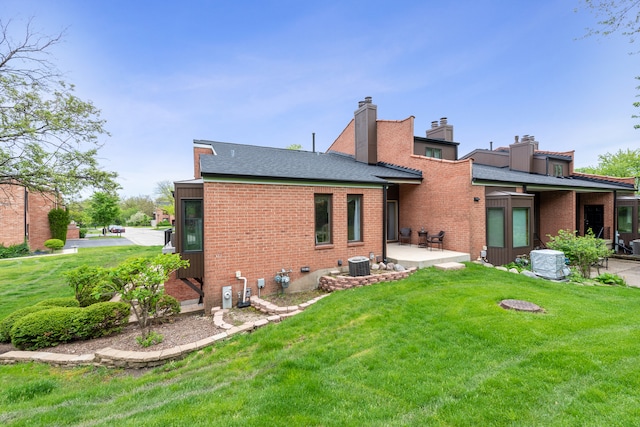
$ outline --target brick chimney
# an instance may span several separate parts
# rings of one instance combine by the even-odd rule
[[[377,162],[377,106],[372,103],[372,97],[366,97],[364,100],[359,102],[358,107],[354,114],[355,134],[355,157],[356,161],[375,165]]]
[[[426,130],[426,137],[432,139],[442,140],[450,142],[454,142],[453,135],[453,126],[449,124],[446,117],[441,117],[439,125],[437,121],[431,121],[431,129]]]

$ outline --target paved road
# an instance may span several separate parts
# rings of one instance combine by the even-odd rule
[[[86,247],[117,246],[129,245],[152,246],[164,246],[164,229],[159,230],[143,228],[127,228],[125,232],[118,237],[115,234],[107,233],[110,238],[100,239],[93,238],[75,239],[68,239],[65,245],[65,249],[69,249],[73,247],[81,248]]]

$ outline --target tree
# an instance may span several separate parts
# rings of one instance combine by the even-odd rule
[[[287,145],[286,149],[293,150],[302,150],[302,148],[303,148],[301,144],[292,144],[288,146]]]
[[[51,233],[53,239],[58,239],[65,243],[68,229],[68,225],[70,224],[70,218],[69,213],[66,209],[56,208],[49,211],[48,216],[49,225]]]
[[[181,268],[189,266],[189,261],[181,259],[179,254],[160,254],[152,258],[131,258],[112,270],[110,274],[111,280],[109,290],[119,293],[123,301],[129,303],[143,333],[143,338],[148,337],[151,332],[151,319],[164,314],[169,314],[166,309],[179,311],[179,305],[176,306],[170,302],[168,296],[164,294],[164,284],[172,272]],[[105,292],[105,289],[97,289],[96,293]]]
[[[155,192],[157,196],[156,201],[157,205],[160,207],[170,215],[175,215],[175,201],[173,192],[174,186],[171,181],[165,180],[166,181],[161,181],[156,184]]]
[[[90,206],[90,213],[93,223],[104,228],[108,227],[109,224],[115,222],[120,214],[120,209],[118,205],[118,196],[116,195],[103,192],[97,192],[92,195]]]
[[[636,187],[638,187],[640,178],[640,149],[628,149],[624,150],[620,149],[615,154],[607,153],[598,156],[599,162],[598,166],[592,166],[575,169],[580,172],[617,177],[636,177]]]
[[[62,41],[64,32],[52,37],[44,36],[33,31],[28,21],[23,37],[14,41],[8,29],[12,21],[0,22],[0,183],[17,183],[33,191],[44,193],[57,190],[65,194],[72,194],[84,188],[91,187],[110,192],[119,187],[115,180],[117,173],[100,170],[96,154],[100,147],[98,137],[107,133],[104,127],[105,121],[100,118],[100,112],[91,102],[83,101],[74,95],[74,86],[61,80],[60,74],[48,57],[52,48]]]
[[[619,33],[628,38],[630,43],[634,43],[636,35],[640,32],[640,0],[602,0],[600,1],[582,0],[586,7],[596,16],[599,27],[587,29],[587,36],[609,36],[615,33]],[[634,102],[633,106],[640,109],[640,102]],[[640,129],[640,124],[633,125],[636,129]],[[640,115],[634,114],[632,118],[640,118]],[[640,80],[640,75],[634,78]],[[640,85],[635,88],[640,90]]]
[[[155,203],[150,196],[146,195],[135,196],[126,198],[121,201],[120,207],[123,212],[131,212],[125,217],[127,218],[139,211],[150,217],[152,217],[155,210]]]

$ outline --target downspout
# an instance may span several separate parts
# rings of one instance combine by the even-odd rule
[[[28,232],[28,191],[26,187],[24,189],[24,212],[23,221],[24,225],[23,232],[25,240],[28,242],[28,237],[29,239]]]
[[[614,197],[613,204],[613,228],[612,245],[615,250],[616,253],[618,253],[617,246],[618,242],[617,223],[617,190],[614,190],[613,193]]]
[[[387,262],[387,193],[388,185],[385,184],[383,187],[383,209],[382,222],[383,220],[382,229],[383,233],[382,238],[382,256],[383,262]]]

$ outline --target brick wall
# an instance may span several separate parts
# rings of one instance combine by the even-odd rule
[[[25,191],[23,187],[12,185],[2,185],[0,188],[0,243],[6,246],[24,243],[26,234],[25,225],[26,221],[25,214]]]
[[[417,231],[424,227],[430,234],[445,230],[444,249],[469,253],[475,258],[485,244],[486,228],[485,218],[484,187],[471,185],[471,160],[453,161],[430,158],[413,154],[414,132],[414,117],[410,116],[406,119],[398,121],[377,120],[378,148],[378,160],[419,170],[423,172],[423,183],[419,185],[400,185],[399,215],[399,227],[412,227],[413,244],[417,244],[418,237]],[[355,129],[353,119],[329,149],[353,155],[355,140]],[[475,202],[474,197],[478,197],[481,201]]]
[[[543,242],[549,242],[547,235],[557,236],[559,230],[564,229],[572,231],[576,230],[576,195],[574,191],[552,191],[550,192],[543,192],[539,193],[540,205],[540,237]]]
[[[339,259],[346,266],[350,257],[357,256],[382,255],[382,190],[378,188],[357,188],[312,186],[204,183],[205,223],[205,311],[221,303],[221,290],[223,286],[233,285],[234,303],[244,282],[235,278],[235,272],[239,270],[247,278],[253,294],[257,294],[257,279],[264,278],[267,286],[261,292],[267,294],[281,291],[274,278],[281,269],[292,270],[291,277],[292,283],[310,273],[301,273],[301,267],[308,267],[312,271],[336,267]],[[315,246],[315,215],[314,194],[332,194],[332,245]],[[362,194],[364,218],[363,223],[363,242],[351,243],[347,241],[347,194]]]
[[[172,296],[180,301],[184,301],[188,300],[199,299],[199,294],[187,285],[183,283],[180,279],[176,278],[176,274],[174,271],[170,276],[169,280],[165,282],[164,286],[166,293]],[[199,286],[199,285],[195,280],[191,279],[191,281],[194,285]]]
[[[44,242],[52,237],[49,226],[48,215],[49,211],[57,207],[52,195],[43,195],[39,193],[29,193],[29,246],[31,250],[40,250],[45,249]]]

